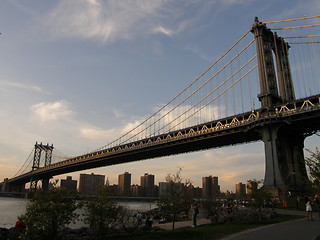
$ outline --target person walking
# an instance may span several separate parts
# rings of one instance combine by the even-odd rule
[[[307,217],[308,221],[313,221],[312,210],[312,205],[311,200],[309,197],[306,203],[306,209]]]
[[[320,197],[317,193],[317,195],[315,195],[315,202],[317,205],[319,216],[319,222],[320,220]]]
[[[197,204],[194,204],[193,206],[192,221],[192,227],[196,227],[197,225],[197,218],[196,220],[198,213],[199,215],[199,209]]]

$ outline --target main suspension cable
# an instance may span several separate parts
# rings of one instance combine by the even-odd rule
[[[238,53],[218,71],[212,76],[201,86],[191,94],[188,96],[181,102],[169,111],[154,122],[151,124],[142,129],[137,133],[129,138],[123,143],[128,142],[137,136],[145,131],[149,128],[154,124],[155,124],[161,120],[163,119],[180,106],[190,98],[197,92],[200,90],[207,84],[211,81],[219,74],[228,66],[237,58],[247,49],[251,46],[254,41],[253,39],[250,43],[249,43]],[[163,130],[169,124],[166,124],[166,125],[159,129],[158,132],[161,130]],[[240,71],[241,69],[237,70]]]
[[[201,74],[192,82],[185,88],[175,97],[170,101],[153,114],[145,120],[132,129],[128,132],[124,134],[115,140],[104,146],[96,150],[97,151],[104,149],[119,141],[123,138],[127,136],[131,133],[138,129],[140,127],[159,113],[173,102],[192,86],[203,76],[214,66],[224,57],[243,39],[249,34],[251,30],[249,30],[239,38],[239,40],[234,43],[225,53],[220,56],[218,60],[217,60],[212,64]]]
[[[289,27],[277,28],[273,28],[270,30],[284,30],[295,29],[304,28],[319,27],[320,25],[320,24],[313,24],[313,25],[297,26]]]
[[[209,93],[192,106],[185,112],[181,114],[174,119],[162,128],[161,130],[168,126],[175,121],[191,110],[193,109],[202,102],[210,96],[220,88],[224,85],[238,73],[248,65],[252,60],[256,58],[256,55],[249,60],[240,68],[235,72],[231,75],[223,82]],[[185,121],[183,121],[173,126],[175,127]],[[174,128],[172,126],[169,131],[170,131]],[[219,96],[223,95],[221,94],[217,95]],[[210,103],[213,101],[209,101]],[[230,85],[233,86],[234,84]],[[208,104],[204,105],[207,106]],[[194,114],[190,115],[193,116]],[[223,93],[225,92],[224,90]],[[227,89],[229,89],[228,87]],[[202,107],[201,109],[203,109]],[[197,110],[196,112],[198,112]]]
[[[34,151],[34,149],[33,149],[26,160],[25,161],[24,163],[18,171],[13,177],[15,177],[22,174],[26,169],[27,166],[31,164],[29,163],[33,161],[32,157],[29,161],[29,158],[33,155]]]
[[[274,23],[287,22],[294,21],[303,20],[316,18],[320,18],[320,14],[319,16],[314,16],[299,18],[292,19],[282,20],[273,21],[263,22],[264,23],[269,24]]]

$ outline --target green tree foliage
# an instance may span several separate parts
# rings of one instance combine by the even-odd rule
[[[25,234],[26,239],[56,239],[59,232],[66,226],[77,219],[78,215],[74,212],[78,207],[76,202],[77,196],[78,196],[76,192],[71,192],[61,188],[48,191],[42,191],[40,190],[36,191],[34,196],[30,203],[26,209],[26,213],[20,216],[19,219],[21,221],[26,225],[26,229]]]
[[[316,193],[319,194],[320,192],[320,152],[317,147],[314,153],[313,151],[307,149],[307,150],[310,154],[310,157],[306,157],[305,161],[307,166],[311,182],[313,188]]]
[[[183,181],[181,174],[182,169],[180,167],[177,172],[173,175],[169,174],[166,176],[166,180],[167,184],[165,192],[161,194],[160,200],[157,203],[157,207],[159,207],[163,213],[171,215],[172,219],[172,229],[174,229],[177,216],[181,212],[189,210],[192,203],[192,197],[188,189],[189,185],[191,184],[189,180]]]
[[[115,226],[121,223],[120,221],[121,215],[123,211],[123,207],[118,205],[114,201],[109,198],[108,193],[108,187],[103,187],[98,190],[97,198],[87,201],[85,204],[84,222],[88,224],[90,228],[94,233],[98,235],[107,233],[111,231]]]

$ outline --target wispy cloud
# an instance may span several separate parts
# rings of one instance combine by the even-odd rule
[[[205,60],[206,61],[212,62],[212,60],[214,59],[211,55],[211,57],[208,55],[206,55],[208,54],[203,52],[199,49],[194,48],[196,47],[191,46],[187,46],[186,49],[193,53],[193,54],[197,56],[201,59]]]
[[[320,10],[320,1],[318,0],[311,0],[309,1],[299,1],[293,5],[289,8],[285,8],[279,13],[273,13],[269,16],[268,20],[277,20],[295,18],[301,17],[310,16],[314,15],[315,12],[319,12]],[[311,22],[313,21],[312,19]]]
[[[117,118],[121,118],[125,116],[125,115],[121,110],[117,109],[112,109],[112,111],[115,117]]]
[[[32,91],[44,94],[46,94],[50,95],[50,93],[41,88],[41,87],[24,83],[18,82],[0,81],[0,85],[4,87],[11,88],[23,89],[24,90]]]
[[[234,5],[245,4],[253,0],[244,0],[238,1],[234,0],[194,1],[162,0],[153,1],[147,0],[78,0],[76,3],[72,0],[60,0],[56,7],[52,10],[45,22],[50,31],[54,33],[55,37],[77,37],[83,39],[91,39],[106,42],[111,42],[120,39],[131,39],[152,34],[163,34],[170,37],[178,33],[191,29],[201,21],[211,16],[213,11],[217,5],[228,7]]]
[[[107,1],[97,0],[79,0],[75,5],[75,2],[71,0],[62,0],[51,13],[47,22],[50,28],[55,30],[58,35],[62,34],[67,37],[79,37],[87,39],[97,39],[104,42],[108,42],[117,39],[128,39],[137,34],[140,34],[142,30],[150,31],[151,23],[147,20],[157,15],[157,12],[166,1],[143,1],[129,0],[117,1],[111,0]]]
[[[163,34],[168,36],[172,36],[174,33],[175,32],[171,30],[163,27],[160,25],[156,27],[153,29],[154,34],[155,33],[158,33]]]
[[[50,103],[46,102],[42,102],[32,106],[31,109],[35,116],[40,119],[41,122],[45,122],[49,120],[64,120],[69,119],[69,118],[73,113],[74,112],[69,109],[69,104],[65,101],[59,101]]]
[[[118,132],[120,130],[116,129],[112,129],[106,130],[101,129],[91,126],[83,126],[85,127],[81,127],[80,131],[82,136],[87,139],[101,140],[110,141],[110,136],[115,136]]]

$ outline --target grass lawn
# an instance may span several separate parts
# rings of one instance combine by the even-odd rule
[[[114,236],[110,237],[113,239],[120,240],[164,240],[162,239],[169,240],[179,239],[190,240],[213,240],[220,239],[229,235],[246,230],[267,225],[272,224],[293,220],[301,218],[301,216],[283,215],[276,216],[277,217],[267,221],[247,223],[233,223],[205,225],[194,228],[189,228],[166,231],[153,232],[139,233],[128,235]]]

